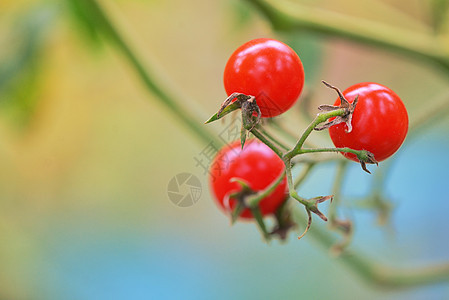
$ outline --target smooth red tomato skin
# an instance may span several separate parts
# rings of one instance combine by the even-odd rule
[[[256,191],[263,190],[278,178],[284,170],[284,164],[280,158],[267,146],[257,140],[250,140],[246,142],[243,151],[239,140],[229,145],[224,147],[218,152],[211,165],[210,182],[211,189],[219,207],[229,214],[236,204],[236,200],[231,198],[227,207],[225,197],[231,193],[241,190],[240,184],[229,181],[234,177],[239,178],[247,182],[252,189]],[[287,192],[287,183],[285,178],[270,195],[263,199],[259,204],[262,215],[273,214],[286,198]],[[249,209],[245,209],[239,217],[248,219],[253,217]]]
[[[304,85],[304,71],[302,63],[295,51],[285,44],[276,40],[264,38],[260,38],[248,42],[239,47],[231,56],[226,65],[224,73],[224,85],[228,96],[234,92],[255,96],[263,117],[274,117],[288,110],[296,101],[300,95]]]
[[[333,126],[329,130],[330,136],[333,142],[336,147],[348,147],[357,150],[366,150],[372,152],[377,161],[382,161],[394,154],[401,146],[406,136],[408,129],[408,116],[407,111],[402,101],[397,94],[390,89],[382,85],[375,83],[365,82],[351,86],[343,92],[346,99],[352,103],[356,96],[359,95],[359,99],[354,112],[352,122],[353,129],[350,133],[346,133],[347,126],[343,123]],[[342,153],[345,157],[358,162],[357,158],[354,154]],[[334,105],[340,105],[340,101],[338,98]]]

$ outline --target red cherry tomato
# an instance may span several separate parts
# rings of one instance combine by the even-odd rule
[[[304,82],[304,72],[302,62],[296,53],[288,46],[280,41],[264,38],[260,38],[248,42],[239,47],[231,56],[226,65],[224,73],[224,85],[228,96],[234,92],[237,92],[256,97],[256,101],[261,111],[262,117],[274,117],[288,110],[297,100],[303,88]]]
[[[349,133],[346,132],[347,128],[346,124],[342,123],[329,128],[330,137],[336,147],[348,147],[357,150],[366,150],[372,152],[377,161],[382,161],[389,157],[397,151],[405,139],[408,129],[408,116],[406,108],[400,98],[390,89],[380,84],[367,82],[354,85],[345,90],[343,93],[346,99],[352,103],[358,94],[359,99],[354,112],[352,120],[353,130]],[[352,160],[357,161],[357,157],[353,154],[343,153],[344,156]],[[340,105],[340,99],[336,100],[335,105]]]
[[[285,167],[283,161],[267,146],[257,140],[248,140],[245,145],[242,151],[240,141],[235,142],[230,145],[223,147],[218,153],[211,164],[210,173],[210,184],[217,203],[225,212],[230,214],[236,205],[236,199],[227,197],[232,193],[237,192],[241,190],[241,185],[236,182],[231,182],[231,178],[239,178],[245,182],[255,191],[263,190],[279,178]],[[287,192],[287,183],[285,177],[274,191],[260,202],[259,205],[262,215],[273,214],[286,198]],[[246,207],[239,217],[246,218],[253,218],[252,213]]]

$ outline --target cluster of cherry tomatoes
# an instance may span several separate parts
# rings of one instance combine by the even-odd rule
[[[235,92],[255,96],[263,118],[278,116],[292,107],[299,97],[304,85],[304,71],[302,63],[295,51],[285,44],[277,40],[262,38],[249,41],[237,49],[228,60],[224,73],[224,85],[228,96]],[[329,128],[330,137],[337,148],[346,147],[356,150],[366,150],[372,153],[377,161],[385,160],[398,150],[405,138],[408,128],[408,117],[406,109],[400,98],[391,89],[376,83],[364,82],[353,85],[342,93],[351,104],[358,95],[358,101],[352,117],[352,130],[348,132],[346,124],[342,123]],[[221,149],[212,163],[210,182],[213,193],[220,207],[228,213],[234,209],[237,200],[230,196],[242,189],[242,185],[232,179],[237,178],[245,183],[254,191],[264,190],[278,178],[285,168],[284,161],[267,146],[257,140],[249,140],[242,149],[238,141]],[[287,193],[287,184],[285,178],[271,194],[260,201],[259,206],[262,215],[272,214],[285,201]],[[252,214],[248,208],[239,213],[241,218],[251,218]],[[349,159],[358,161],[357,157],[350,153],[342,153]],[[334,106],[340,104],[340,99],[336,99]]]

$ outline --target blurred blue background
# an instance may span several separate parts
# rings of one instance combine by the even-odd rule
[[[207,176],[194,159],[207,145],[199,141],[146,91],[131,66],[93,27],[86,26],[73,1],[40,0],[1,0],[0,6],[0,198],[0,299],[7,299],[417,299],[449,299],[449,283],[397,290],[379,289],[363,282],[354,272],[332,256],[308,235],[298,242],[296,233],[291,234],[286,243],[265,244],[253,223],[239,223],[231,227],[229,221],[215,205],[210,195]],[[335,96],[320,85],[322,78],[342,88],[361,81],[376,81],[392,88],[406,102],[412,123],[427,110],[449,101],[447,80],[439,69],[425,63],[375,48],[303,32],[277,34],[258,12],[244,1],[112,0],[102,2],[145,60],[153,62],[159,75],[173,92],[192,100],[200,119],[204,120],[217,109],[225,95],[221,76],[227,58],[237,46],[255,37],[274,37],[291,44],[304,62],[308,90],[313,91],[312,108],[321,103],[332,103]],[[395,205],[390,225],[377,227],[375,212],[353,208],[354,200],[368,194],[375,175],[364,174],[356,163],[351,163],[343,188],[344,215],[354,219],[355,226],[353,246],[380,263],[407,268],[449,262],[447,170],[449,166],[449,118],[441,117],[438,121],[409,137],[392,160],[384,193]],[[298,2],[415,30],[427,30],[430,11],[427,1],[321,1]],[[170,202],[167,193],[168,181],[183,171],[198,176],[203,188],[201,198],[192,207],[180,208]],[[306,198],[330,193],[336,166],[326,163],[316,169],[300,191]],[[297,109],[283,115],[291,131],[299,133],[305,125]],[[323,131],[310,137],[325,145],[331,144]],[[374,173],[387,166],[383,163],[369,167]],[[224,125],[218,122],[209,126],[220,133]],[[387,14],[393,10],[403,17],[392,18]],[[326,225],[315,217],[314,225]]]

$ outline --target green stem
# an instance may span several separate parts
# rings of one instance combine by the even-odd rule
[[[102,33],[110,39],[122,53],[135,70],[149,91],[155,95],[169,110],[203,141],[207,142],[214,141],[221,143],[214,135],[202,126],[202,122],[193,115],[187,114],[180,104],[182,100],[173,97],[156,83],[158,74],[149,72],[135,53],[112,23],[102,7],[96,0],[78,0],[85,1],[90,7],[92,12],[96,17],[96,23],[101,26]],[[357,273],[369,283],[396,288],[407,286],[413,286],[449,280],[449,264],[442,264],[436,267],[407,270],[383,267],[354,251],[344,251],[338,259]],[[356,34],[349,34],[353,30],[363,30],[363,26],[359,28],[359,21],[346,29],[347,33],[338,24],[340,18],[336,20],[325,15],[325,23],[316,11],[309,17],[305,16],[306,19],[315,18],[318,23],[317,27],[319,31],[330,33],[336,32],[338,34],[360,40],[368,40],[372,39],[368,34],[364,37]],[[318,241],[325,249],[329,249],[334,243],[334,238],[318,224],[310,231],[309,236]],[[290,190],[295,192],[291,171],[291,159],[284,159],[286,166],[286,173]],[[298,201],[305,205],[309,203],[296,194]],[[307,13],[309,11],[292,10],[290,13]],[[406,36],[401,39],[407,38],[413,44],[415,37]],[[281,157],[282,152],[274,146],[274,151]],[[426,47],[439,48],[431,42]],[[254,0],[247,0],[256,4],[265,2]],[[315,24],[311,21],[310,28],[314,28]],[[274,8],[274,15],[279,14]],[[304,217],[298,218],[302,222]],[[342,25],[348,26],[345,21]],[[379,37],[380,32],[374,35]],[[263,231],[264,224],[260,225]],[[337,25],[335,29],[331,27]]]
[[[275,181],[261,192],[248,198],[248,205],[251,207],[256,207],[262,199],[263,199],[272,193],[285,177],[285,173],[283,170],[282,172]]]
[[[273,136],[266,130],[261,127],[259,128],[262,134],[279,146],[285,150],[289,150],[290,148],[288,147],[278,139]]]
[[[445,263],[430,267],[414,268],[405,269],[399,268],[394,268],[382,265],[368,257],[363,256],[358,252],[354,250],[345,250],[338,256],[337,260],[348,267],[367,283],[374,286],[395,289],[407,287],[416,286],[445,281],[449,281],[449,264]],[[324,249],[328,250],[335,244],[336,240],[333,235],[328,232],[325,228],[319,224],[315,224],[310,230],[308,234],[311,238],[318,242]],[[299,222],[304,223],[305,218],[303,213],[297,209],[293,209],[293,217]]]
[[[285,167],[286,167],[285,171],[287,178],[288,187],[290,196],[302,204],[306,207],[310,206],[307,200],[301,197],[300,197],[296,191],[295,186],[293,181],[292,170],[291,160],[287,159],[284,159]]]
[[[254,127],[251,131],[252,134],[262,142],[268,146],[270,148],[281,158],[283,157],[283,152],[276,146],[270,141],[260,132],[255,128]]]
[[[313,153],[332,152],[338,152],[351,153],[357,156],[361,155],[366,150],[356,150],[349,148],[346,147],[342,148],[304,148],[297,151],[296,151],[294,155],[298,155],[308,153]]]
[[[412,56],[436,62],[444,66],[446,72],[449,71],[449,53],[443,42],[431,34],[426,32],[421,32],[414,30],[409,30],[361,18],[346,15],[295,2],[267,0],[246,0],[258,8],[269,20],[276,29],[285,31],[289,31],[297,29],[305,29],[326,34],[333,37],[337,36],[358,42],[360,42],[400,52]]]
[[[301,171],[301,172],[296,178],[293,185],[295,189],[298,189],[299,187],[304,181],[307,177],[308,175],[315,165],[314,161],[310,163],[307,163]]]
[[[340,202],[341,194],[341,190],[344,178],[344,175],[346,171],[347,167],[347,160],[341,160],[338,164],[334,183],[333,188],[333,192],[332,192],[334,196],[333,205],[329,205],[328,216],[328,217],[332,225],[333,221],[337,219],[337,208]]]
[[[287,139],[293,143],[295,143],[297,142],[297,138],[289,128],[280,124],[279,120],[272,120],[270,123],[271,127],[275,130],[280,134],[281,134]],[[307,141],[306,140],[305,145],[308,145],[310,147],[315,147],[317,146],[309,142],[311,141]]]
[[[158,75],[155,71],[151,72],[148,65],[144,65],[143,61],[139,58],[134,49],[132,49],[120,32],[114,25],[107,13],[98,0],[80,0],[86,2],[95,18],[95,23],[98,24],[101,31],[117,48],[128,61],[137,73],[147,90],[156,96],[155,98],[167,108],[181,122],[193,132],[204,142],[208,143],[212,141],[218,146],[223,144],[218,138],[203,126],[203,122],[197,120],[198,118],[185,107],[180,104],[181,102],[174,97],[165,89],[161,87],[161,82],[157,81]]]
[[[263,235],[265,241],[268,242],[270,239],[270,235],[265,224],[264,220],[259,207],[254,207],[256,208],[251,208],[251,211],[257,223],[259,228]]]
[[[306,140],[313,130],[320,124],[333,117],[340,116],[346,113],[346,109],[338,109],[326,113],[322,113],[317,115],[315,119],[311,122],[302,135],[292,150],[286,153],[285,156],[286,158],[290,159],[297,155],[301,153],[302,148]],[[317,152],[321,152],[319,151],[314,151]],[[323,152],[327,152],[325,151],[320,151]],[[315,149],[313,150],[317,150],[319,149]],[[311,150],[313,149],[308,149]]]

